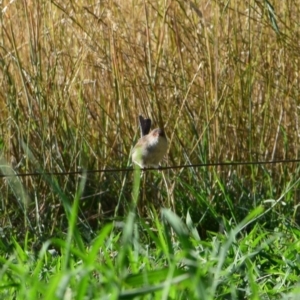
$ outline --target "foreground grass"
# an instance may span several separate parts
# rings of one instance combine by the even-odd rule
[[[299,242],[300,230],[292,224],[282,224],[272,232],[268,232],[262,225],[254,225],[248,232],[244,230],[254,217],[258,216],[262,211],[258,209],[248,216],[244,222],[234,227],[225,220],[223,233],[209,235],[209,239],[205,241],[201,240],[190,220],[187,224],[169,210],[163,210],[160,217],[155,217],[154,224],[150,227],[141,220],[136,219],[132,224],[129,216],[120,232],[110,224],[105,226],[99,233],[96,239],[87,247],[81,248],[74,240],[69,244],[63,240],[54,239],[44,243],[42,249],[35,255],[23,248],[14,240],[14,253],[1,255],[0,294],[3,299],[142,299],[146,296],[152,299],[295,299],[299,296],[299,262],[298,255],[300,246]],[[59,252],[50,251],[54,246]]]
[[[68,228],[63,239],[53,238],[44,242],[34,251],[28,247],[28,235],[22,243],[11,237],[10,245],[1,243],[0,258],[1,269],[0,276],[0,294],[2,299],[142,299],[146,298],[159,299],[296,299],[300,295],[299,279],[300,266],[298,255],[300,248],[300,228],[288,218],[283,219],[271,230],[259,221],[272,213],[278,205],[283,205],[287,195],[298,185],[299,180],[290,185],[278,199],[268,199],[247,215],[239,224],[222,217],[220,231],[207,233],[206,239],[202,240],[189,212],[181,218],[168,209],[161,209],[159,215],[152,209],[152,219],[146,222],[136,214],[140,174],[136,173],[132,208],[123,222],[107,223],[90,243],[85,243],[78,227],[78,212],[80,196],[84,190],[85,179],[81,181],[80,187],[71,206],[65,205],[65,212],[68,218]],[[229,193],[223,196],[230,198]]]

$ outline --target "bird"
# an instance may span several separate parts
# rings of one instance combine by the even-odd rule
[[[151,119],[144,119],[143,116],[139,116],[139,120],[141,132],[142,137],[139,140],[133,149],[132,154],[132,159],[133,163],[137,165],[141,168],[149,167],[153,167],[158,168],[161,161],[165,155],[168,149],[168,144],[166,136],[164,130],[160,128],[157,128],[151,131],[150,132],[151,124]]]

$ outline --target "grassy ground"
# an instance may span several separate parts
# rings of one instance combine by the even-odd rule
[[[130,152],[139,136],[137,118],[139,114],[151,117],[155,126],[164,126],[170,145],[164,165],[171,166],[230,161],[266,161],[298,158],[300,84],[299,37],[300,1],[292,1],[194,1],[24,1],[1,2],[0,51],[0,132],[1,170],[4,174],[108,170],[130,167]],[[296,163],[280,164],[182,168],[147,172],[141,177],[131,171],[13,177],[0,178],[0,211],[0,295],[6,299],[106,299],[139,297],[165,299],[297,299],[299,292],[299,167]]]

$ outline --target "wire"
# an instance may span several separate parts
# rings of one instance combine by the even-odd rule
[[[262,161],[250,162],[252,161],[238,162],[220,162],[206,163],[186,165],[170,166],[155,168],[154,167],[150,168],[146,168],[142,169],[143,171],[154,170],[167,170],[171,169],[192,168],[210,167],[219,166],[229,166],[252,165],[264,165],[268,164],[291,163],[299,163],[300,159],[291,159],[287,160]],[[108,169],[88,170],[83,170],[64,172],[33,172],[27,173],[5,174],[0,174],[0,178],[11,177],[18,177],[41,176],[52,176],[75,175],[89,174],[98,173],[102,173],[125,172],[131,172],[135,169],[131,167],[129,168]]]

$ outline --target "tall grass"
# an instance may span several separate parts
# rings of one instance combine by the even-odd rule
[[[298,158],[298,129],[299,72],[297,28],[299,12],[298,5],[288,3],[271,5],[269,1],[193,2],[176,1],[92,2],[38,1],[35,6],[31,1],[13,1],[2,4],[1,33],[1,108],[2,112],[1,139],[2,154],[17,172],[28,172],[37,170],[36,160],[42,170],[59,171],[128,167],[130,150],[137,137],[137,115],[143,114],[151,117],[156,125],[165,126],[170,142],[167,164],[171,165],[230,160],[268,160],[290,158]],[[97,174],[89,176],[85,193],[84,210],[91,219],[113,215],[116,205],[122,214],[130,194],[131,177],[122,173],[110,174]],[[214,171],[226,181],[230,175],[244,180],[247,190],[265,188],[252,182],[259,180],[265,183],[264,176],[281,183],[291,180],[296,169],[295,164],[260,167],[219,168]],[[49,191],[49,186],[39,178],[30,177],[21,180],[28,193],[39,200],[39,209],[32,200],[28,210],[33,216],[36,209],[48,219],[50,215],[56,219],[61,214],[57,200]],[[176,178],[189,182],[203,182],[213,185],[211,171],[195,171],[170,171],[167,182],[157,192],[148,182],[145,188],[144,199],[148,193],[162,202],[161,192],[166,189],[166,195],[180,187]],[[78,186],[78,178],[71,176],[56,178],[65,192],[72,193]],[[10,209],[14,209],[6,183],[2,182],[2,188],[8,194],[1,201],[8,217]],[[25,149],[30,149],[36,159],[30,160]],[[153,183],[160,181],[160,175]]]
[[[7,174],[34,172],[56,172],[121,168],[130,166],[130,152],[138,137],[137,115],[141,114],[151,117],[155,126],[164,126],[170,143],[169,152],[164,164],[173,165],[223,161],[255,161],[298,158],[299,126],[299,0],[274,3],[267,1],[88,1],[24,1],[1,2],[0,51],[0,103],[1,115],[0,130],[1,172]],[[299,168],[295,163],[259,166],[235,166],[179,169],[145,173],[135,193],[135,216],[131,221],[130,232],[143,232],[141,239],[158,248],[147,253],[154,256],[161,251],[167,256],[158,263],[163,266],[166,260],[172,267],[162,275],[169,279],[160,288],[165,298],[173,284],[190,279],[190,273],[176,273],[180,260],[192,260],[192,266],[214,258],[207,269],[194,268],[192,272],[196,276],[192,286],[197,288],[194,295],[211,299],[216,295],[239,296],[233,289],[236,280],[242,285],[243,277],[234,277],[235,260],[227,265],[225,255],[219,264],[218,247],[224,247],[238,260],[240,248],[236,249],[235,231],[250,212],[262,206],[270,210],[246,228],[250,238],[245,234],[244,246],[257,239],[264,240],[266,249],[282,237],[265,234],[264,230],[285,229],[291,240],[297,235],[298,228],[293,222],[298,220],[299,193],[298,188]],[[132,193],[133,176],[131,171],[87,174],[83,185],[83,175],[50,176],[32,176],[16,178],[2,178],[0,184],[1,209],[0,222],[3,238],[1,248],[5,253],[21,247],[16,259],[23,267],[18,281],[10,282],[8,273],[2,273],[8,285],[22,287],[24,295],[29,291],[22,285],[22,279],[32,274],[33,293],[44,293],[47,284],[38,287],[35,281],[40,274],[42,266],[60,265],[67,271],[51,278],[49,298],[58,292],[62,298],[66,290],[57,286],[69,280],[75,287],[78,276],[83,276],[82,295],[89,289],[87,277],[104,270],[109,274],[112,265],[121,272],[105,276],[104,285],[111,280],[115,285],[109,294],[132,298],[136,290],[124,295],[118,277],[127,267],[137,273],[141,259],[144,269],[157,264],[146,255],[141,257],[138,250],[125,247],[123,256],[129,256],[132,261],[121,260],[115,265],[113,254],[118,248],[119,235],[115,231],[132,209]],[[196,250],[204,255],[195,259],[185,255],[192,246],[187,231],[176,227],[181,221],[164,211],[171,226],[170,234],[158,216],[161,208],[169,208],[192,223],[201,238],[217,239],[206,249],[198,239]],[[262,257],[251,260],[264,249],[256,245],[242,254],[241,266],[252,290],[256,291],[259,273],[255,263],[265,263]],[[91,242],[92,259],[96,259],[96,249],[104,240],[108,243],[101,258],[110,266],[92,265],[83,245]],[[62,258],[48,258],[46,242],[52,236],[59,247],[67,249]],[[148,277],[122,277],[131,288],[152,278]],[[25,246],[36,251],[42,263],[31,266]],[[72,254],[88,263],[88,269],[72,269]],[[13,273],[20,272],[12,258],[2,265]],[[91,292],[98,296],[108,295],[108,289]],[[187,290],[184,282],[180,296],[185,299]],[[179,242],[179,260],[172,249],[177,246]],[[226,237],[214,233],[224,230],[230,235]],[[101,229],[99,241],[90,242]],[[235,280],[226,286],[226,276]],[[289,268],[296,272],[291,265],[285,264],[282,268]],[[291,252],[282,246],[288,258]],[[115,226],[113,231],[109,224],[113,220]],[[159,233],[158,239],[152,231]]]

